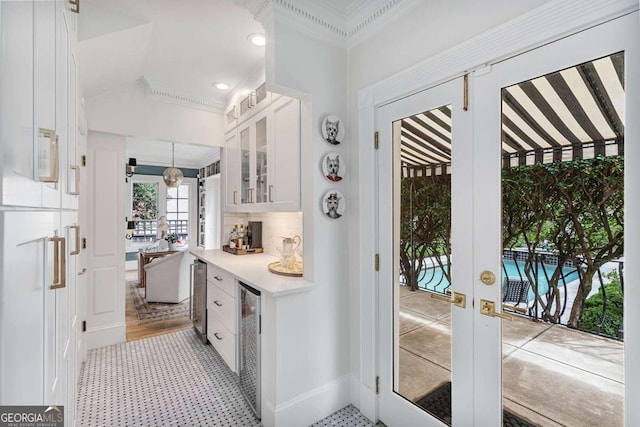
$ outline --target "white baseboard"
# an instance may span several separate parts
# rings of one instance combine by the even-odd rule
[[[126,340],[126,327],[124,322],[116,324],[93,328],[88,329],[85,333],[87,351],[89,350],[115,344],[124,343]]]
[[[262,413],[262,422],[265,427],[297,427],[310,425],[343,408],[351,403],[350,392],[351,375],[348,374],[333,381],[286,402],[274,408],[271,402],[265,402]]]

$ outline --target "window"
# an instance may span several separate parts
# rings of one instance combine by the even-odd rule
[[[136,224],[133,240],[133,242],[144,242],[153,241],[156,236],[156,223],[158,216],[158,183],[136,182],[132,182],[132,218]]]
[[[167,203],[166,208],[167,220],[169,224],[169,234],[175,233],[180,240],[184,240],[189,234],[190,198],[190,187],[187,183],[175,188],[167,188]]]

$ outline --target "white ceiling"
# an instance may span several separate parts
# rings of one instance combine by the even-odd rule
[[[264,47],[257,47],[246,41],[250,33],[263,32],[262,28],[245,9],[235,5],[233,0],[83,0],[79,24],[79,80],[83,96],[89,98],[126,87],[143,77],[151,84],[180,94],[225,101],[229,91],[220,91],[212,86],[213,82],[226,82],[232,88],[242,80],[246,72],[264,59]]]

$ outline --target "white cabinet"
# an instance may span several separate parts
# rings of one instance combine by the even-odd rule
[[[282,211],[300,211],[300,104],[298,100],[281,96],[273,103],[267,106],[239,125],[236,130],[227,134],[225,149],[225,211],[253,212]]]
[[[226,211],[236,211],[238,208],[240,188],[240,151],[237,130],[233,130],[227,134],[225,140],[224,155],[223,172],[225,185],[224,206]]]
[[[233,372],[237,372],[237,313],[236,290],[235,278],[212,264],[207,264],[207,337],[208,339]]]

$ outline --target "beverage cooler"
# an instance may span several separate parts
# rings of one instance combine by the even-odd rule
[[[257,290],[239,281],[239,301],[239,361],[239,384],[243,395],[257,417],[261,418],[261,406],[260,401],[261,389],[260,382],[261,374],[260,363],[261,341],[261,327],[260,292]]]

